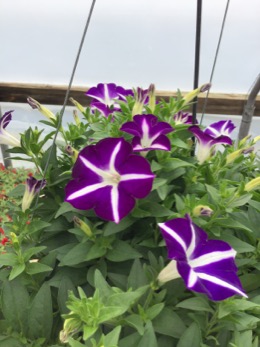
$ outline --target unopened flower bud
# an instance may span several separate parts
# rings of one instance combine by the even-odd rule
[[[92,236],[93,238],[93,236],[92,232],[90,228],[86,223],[76,216],[75,217],[74,215],[73,220],[76,226],[82,230],[87,236],[91,238]]]
[[[71,97],[71,98],[68,99],[77,107],[77,108],[80,112],[84,114],[85,113],[85,109],[81,104]]]
[[[259,189],[260,185],[260,177],[258,177],[253,179],[247,183],[246,184],[244,188],[245,191],[249,192],[256,189]]]
[[[148,90],[143,90],[143,89],[138,87],[134,94],[135,94],[135,104],[134,104],[132,112],[132,116],[139,115],[137,114],[142,114],[143,110],[143,107],[148,95]]]
[[[77,332],[81,327],[81,323],[78,319],[74,318],[69,318],[65,320],[64,324],[64,328],[61,332],[60,331],[59,338],[62,343],[66,343],[68,342],[68,338]]]
[[[248,140],[250,139],[251,135],[248,135],[246,136],[242,139],[239,141],[239,147],[243,146],[247,141]]]
[[[68,146],[65,146],[65,151],[72,159],[73,163],[75,163],[78,157],[79,152],[71,146],[70,145],[66,145]]]
[[[155,92],[155,86],[154,84],[150,84],[149,88],[148,89],[148,93],[149,99],[148,106],[152,112],[155,110],[156,101]]]
[[[195,207],[192,212],[194,214],[192,215],[196,217],[203,216],[211,216],[213,212],[213,211],[209,206],[203,205],[199,205]]]
[[[208,84],[204,84],[198,88],[190,92],[184,96],[183,101],[184,99],[184,105],[188,104],[190,102],[201,93],[208,91],[210,89],[211,85],[210,83],[206,83]]]
[[[76,125],[79,126],[81,122],[79,117],[77,113],[77,110],[74,110],[73,113],[73,115]]]
[[[28,96],[27,101],[29,104],[33,109],[37,109],[45,116],[49,119],[56,119],[56,117],[49,109],[42,105],[36,100]]]
[[[260,135],[256,137],[253,139],[253,144],[254,144],[260,140]]]
[[[157,278],[157,279],[161,285],[169,281],[180,277],[180,275],[177,269],[177,262],[174,260],[173,260],[169,262],[169,263],[159,274]]]
[[[29,209],[34,198],[39,192],[42,189],[46,186],[46,180],[38,180],[32,176],[27,178],[25,187],[25,191],[22,202],[22,211],[24,212],[28,209]]]

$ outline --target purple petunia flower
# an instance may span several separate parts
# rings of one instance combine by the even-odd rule
[[[128,122],[123,124],[120,130],[134,135],[132,142],[133,150],[136,151],[162,150],[167,150],[168,152],[171,148],[171,144],[169,139],[164,135],[173,131],[174,130],[171,125],[165,122],[158,122],[158,118],[153,115],[149,114],[147,115],[137,115],[133,117],[133,122]]]
[[[191,113],[187,112],[179,111],[178,113],[173,116],[174,120],[176,125],[181,124],[193,124],[193,117]],[[197,120],[196,123],[198,123]]]
[[[228,136],[235,128],[234,124],[230,121],[221,121],[212,124],[203,131],[199,127],[195,125],[190,127],[188,130],[192,132],[196,137],[198,141],[197,157],[200,164],[201,164],[209,158],[214,151],[215,145],[220,144],[232,145],[232,139]]]
[[[86,93],[86,95],[92,98],[91,107],[93,109],[97,109],[106,117],[112,113],[116,110],[120,110],[119,106],[115,100],[121,100],[126,101],[126,96],[133,95],[132,90],[127,90],[120,86],[116,86],[116,84],[112,83],[104,84],[100,83],[95,87],[90,88]]]
[[[22,202],[22,211],[24,212],[28,209],[29,209],[32,202],[34,198],[39,192],[42,189],[46,186],[46,180],[38,180],[35,178],[31,176],[32,177],[28,177],[26,181],[25,191]]]
[[[0,144],[4,144],[12,146],[20,146],[20,141],[8,132],[5,129],[12,119],[12,112],[14,111],[7,111],[9,112],[5,112],[3,116],[0,119]]]
[[[150,164],[145,158],[132,154],[132,146],[122,138],[107,138],[100,141],[95,145],[86,146],[80,153],[72,171],[73,180],[68,183],[65,189],[66,193],[66,201],[72,204],[73,207],[83,210],[94,209],[95,213],[101,218],[119,223],[122,218],[129,214],[135,205],[135,199],[143,199],[151,192],[154,175],[151,171]]]
[[[168,250],[168,257],[176,262],[176,269],[183,279],[187,288],[197,292],[206,294],[211,299],[216,301],[225,299],[236,294],[246,297],[237,274],[237,268],[234,261],[236,253],[226,242],[219,240],[208,240],[206,232],[193,223],[187,214],[185,218],[178,218],[159,224],[161,230]]]

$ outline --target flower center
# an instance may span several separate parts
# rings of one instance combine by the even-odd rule
[[[117,186],[119,184],[121,177],[119,173],[115,172],[111,172],[107,171],[103,177],[103,182],[104,182],[108,185]]]

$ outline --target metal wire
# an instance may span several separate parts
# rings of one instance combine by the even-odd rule
[[[213,64],[210,77],[209,83],[212,83],[216,65],[217,60],[219,52],[221,42],[224,30],[225,24],[229,6],[230,0],[227,0],[227,2],[223,19],[219,38],[216,50]],[[202,112],[200,123],[201,125],[203,120],[207,104],[209,94],[209,90],[208,90],[206,95],[203,107]]]
[[[63,105],[61,110],[58,124],[57,129],[54,135],[53,142],[51,147],[49,153],[43,173],[42,184],[43,186],[43,180],[45,179],[54,146],[61,126],[64,113],[69,97],[69,95],[78,63],[82,49],[88,29],[92,15],[96,1],[97,0],[93,0],[90,8],[85,26],[76,57],[73,68],[68,86],[65,97]],[[40,189],[36,197],[35,208],[39,205],[38,204],[40,193]]]

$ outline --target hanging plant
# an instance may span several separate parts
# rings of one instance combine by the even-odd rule
[[[0,264],[2,311],[0,346],[52,347],[63,346],[115,347],[216,346],[240,346],[243,340],[249,346],[257,346],[260,320],[259,264],[259,169],[253,147],[257,139],[243,139],[236,148],[230,136],[235,127],[232,121],[219,121],[206,128],[192,123],[188,108],[193,98],[209,86],[203,86],[183,97],[172,98],[168,101],[156,100],[154,84],[147,89],[128,90],[109,82],[90,88],[86,94],[92,101],[87,109],[72,99],[80,115],[75,111],[72,123],[60,125],[61,116],[54,114],[30,97],[28,103],[46,116],[42,123],[54,129],[47,135],[31,127],[18,139],[11,138],[14,148],[10,150],[18,160],[21,153],[37,167],[37,177],[30,177],[6,196],[16,196],[16,205],[9,200],[7,215],[11,218],[2,225]],[[5,142],[9,136],[5,129],[7,124],[11,130],[11,110],[0,119],[2,132]],[[56,134],[60,138],[48,148],[50,139],[56,139]],[[193,135],[198,139],[194,156],[194,145]]]

